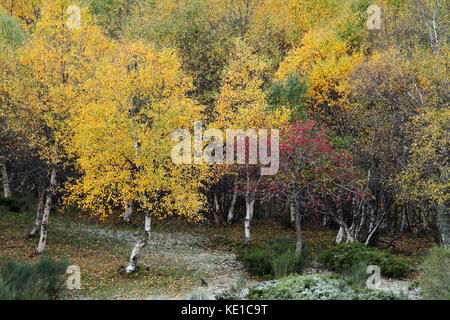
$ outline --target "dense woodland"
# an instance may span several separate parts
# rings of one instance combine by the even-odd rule
[[[134,247],[127,268],[129,274],[136,269],[139,254],[151,235],[151,220],[174,217],[211,225],[242,224],[242,239],[250,245],[252,221],[284,216],[296,231],[298,255],[302,250],[302,229],[319,226],[335,230],[336,242],[357,242],[376,246],[382,234],[414,234],[448,246],[450,242],[449,199],[449,91],[448,2],[443,0],[379,0],[380,29],[368,28],[368,6],[375,4],[368,0],[84,0],[0,0],[0,164],[4,198],[33,193],[37,203],[36,223],[29,226],[29,236],[39,236],[36,253],[44,253],[46,242],[52,242],[49,215],[71,208],[102,221],[120,213],[125,221],[145,220],[145,231]],[[181,127],[193,132],[195,121],[202,121],[204,129],[280,129],[280,165],[277,175],[260,176],[260,164],[209,165],[204,163],[181,165],[171,162],[172,133]],[[66,11],[70,4],[80,6],[80,27],[68,28],[77,11]]]

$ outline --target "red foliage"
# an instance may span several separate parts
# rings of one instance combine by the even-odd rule
[[[282,140],[280,144],[280,164],[279,173],[271,179],[269,190],[275,192],[278,197],[289,203],[294,203],[304,208],[320,210],[326,203],[352,200],[357,202],[362,196],[350,156],[343,151],[335,149],[328,134],[329,130],[325,124],[319,125],[314,120],[303,123],[289,123],[279,132]]]

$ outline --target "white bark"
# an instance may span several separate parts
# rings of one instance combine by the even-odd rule
[[[219,218],[218,214],[220,211],[220,207],[217,195],[218,194],[214,193],[214,206],[213,215],[215,224],[219,224]]]
[[[338,232],[338,233],[336,237],[336,244],[341,244],[343,240],[344,234],[344,229],[341,225]]]
[[[131,203],[127,203],[124,213],[124,217],[123,219],[125,223],[130,223],[131,221],[132,209],[132,205]]]
[[[423,210],[421,210],[422,221],[423,229],[427,229],[429,223],[428,220],[426,212]]]
[[[343,216],[342,208],[340,206],[337,210],[337,214],[335,215],[333,215],[334,220],[339,224],[341,230],[341,227],[345,233],[347,238],[346,241],[347,242],[352,242],[356,241],[355,237],[353,236],[352,231],[348,226],[346,222],[344,221]],[[337,238],[336,241],[338,240]]]
[[[301,221],[300,209],[297,204],[297,206],[295,214],[295,223],[297,239],[296,246],[296,254],[298,257],[301,253],[302,249],[302,240]]]
[[[356,241],[355,237],[353,236],[352,231],[348,228],[344,228],[344,230],[346,234],[347,239],[346,240],[347,243],[351,243]]]
[[[5,198],[11,196],[11,192],[10,188],[9,179],[6,166],[6,163],[2,162],[0,166],[1,166],[2,184],[3,184],[4,196]]]
[[[235,186],[233,193],[233,195],[229,209],[227,218],[227,222],[230,223],[233,221],[234,215],[234,208],[237,198],[237,189]]]
[[[375,233],[376,231],[383,221],[384,217],[387,213],[387,210],[385,210],[378,222],[379,223],[375,224],[372,230],[369,230],[369,233],[367,238],[365,242],[366,247],[370,242],[370,240]]]
[[[442,240],[442,245],[446,248],[450,247],[450,216],[449,211],[445,205],[441,205],[437,207],[437,214],[436,223],[440,232]]]
[[[252,200],[246,199],[246,214],[244,223],[245,235],[245,242],[246,244],[250,244],[251,242],[250,227],[250,223],[253,215],[254,205],[254,200]]]
[[[328,222],[328,218],[325,214],[322,218],[322,225],[324,228],[327,224]]]
[[[291,225],[293,226],[295,223],[295,207],[293,203],[291,203],[290,208],[290,217]]]
[[[147,244],[151,234],[151,216],[150,214],[146,214],[145,219],[145,230],[144,234],[136,243],[134,247],[130,256],[129,264],[126,268],[126,273],[131,273],[135,271],[136,270],[138,258],[140,254],[141,249],[145,247]]]
[[[41,227],[42,216],[42,212],[44,205],[45,194],[44,190],[40,190],[39,193],[38,207],[37,208],[35,225],[31,231],[30,230],[29,237],[33,237],[37,236],[39,231]]]
[[[48,222],[51,206],[53,193],[55,188],[56,188],[56,169],[53,169],[51,175],[50,182],[50,186],[48,191],[45,205],[44,210],[42,217],[40,237],[39,243],[36,252],[38,254],[44,253],[47,238]]]
[[[403,232],[408,228],[407,214],[406,205],[404,205],[402,209],[402,215],[401,226],[400,231]]]

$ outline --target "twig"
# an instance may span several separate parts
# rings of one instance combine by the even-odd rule
[[[201,281],[203,286],[208,286],[208,283],[202,278],[198,275],[198,276]]]
[[[211,250],[212,249],[204,245],[199,242],[197,242],[197,245],[202,248],[207,250]]]

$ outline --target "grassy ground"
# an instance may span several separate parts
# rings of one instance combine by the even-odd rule
[[[242,224],[213,227],[207,223],[201,224],[191,224],[175,219],[154,222],[152,240],[144,251],[140,263],[141,267],[132,275],[125,274],[124,270],[136,236],[140,234],[143,227],[140,221],[127,225],[121,224],[118,219],[108,222],[100,223],[79,216],[75,213],[52,213],[50,218],[49,235],[45,254],[60,258],[67,258],[71,264],[81,266],[82,288],[67,297],[78,299],[116,299],[129,298],[133,299],[158,298],[174,298],[187,297],[203,285],[201,279],[205,279],[213,289],[222,289],[227,287],[240,276],[244,274],[238,265],[232,263],[235,256],[230,251],[234,247],[242,245],[243,235]],[[27,235],[34,222],[34,211],[28,209],[25,213],[0,212],[0,259],[9,258],[30,262],[38,259],[34,253],[38,239],[29,239]],[[252,221],[252,231],[253,243],[268,243],[279,237],[295,237],[294,230],[286,227],[276,219]],[[395,242],[400,254],[408,261],[413,270],[431,245],[422,239],[406,238]],[[304,240],[309,243],[316,258],[322,250],[334,245],[335,232],[327,229],[316,229],[303,231]],[[390,242],[390,237],[383,237],[383,241]],[[409,278],[414,279],[416,275],[413,271]]]

